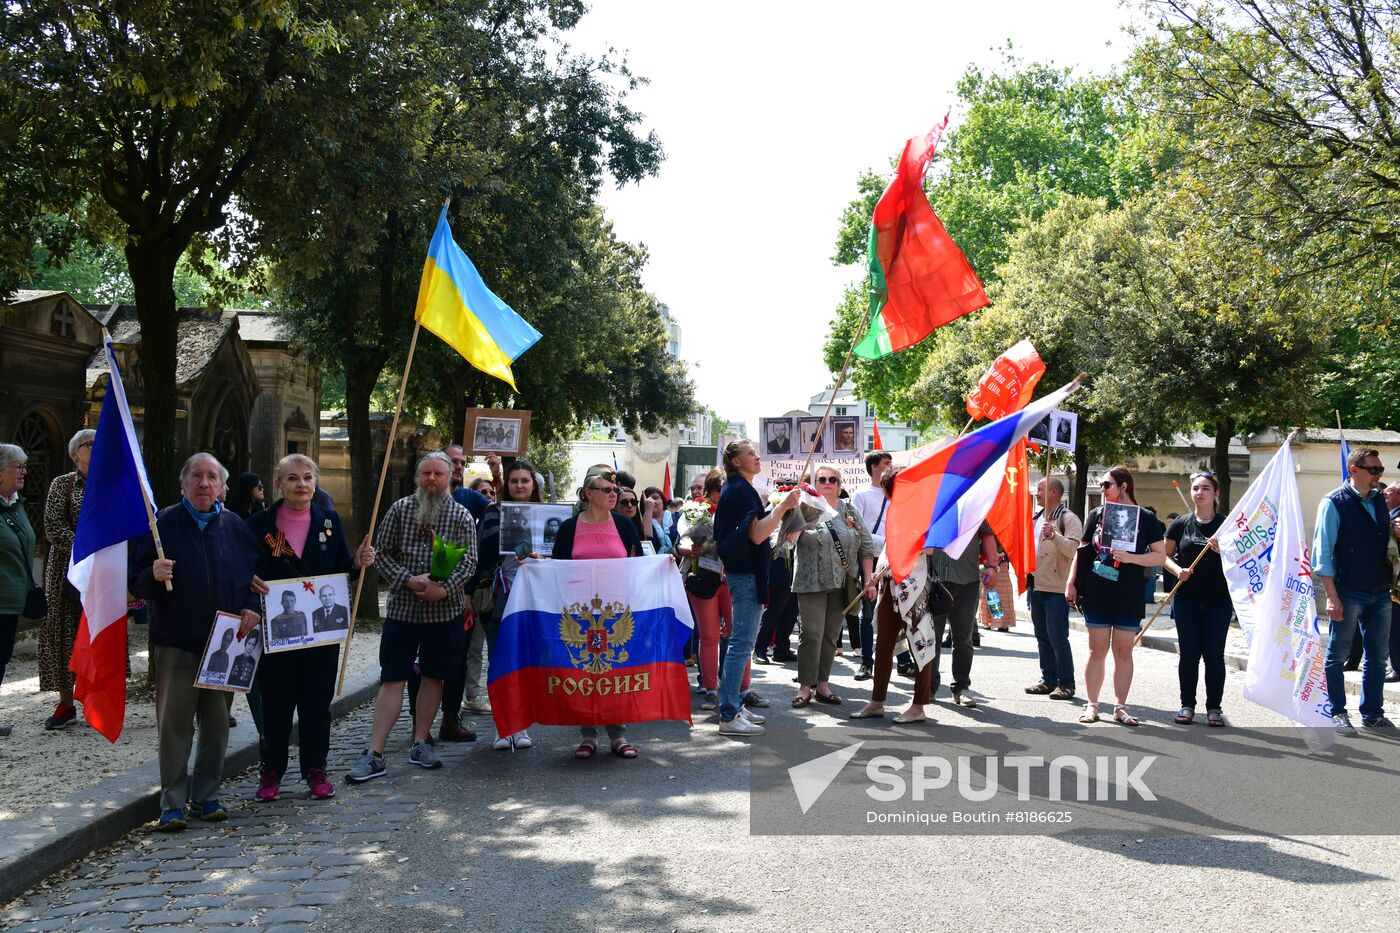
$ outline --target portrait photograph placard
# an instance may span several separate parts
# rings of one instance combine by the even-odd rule
[[[269,591],[264,597],[264,624],[266,628],[266,651],[274,653],[342,642],[347,638],[350,620],[350,593],[348,575],[342,573],[300,578],[266,581]]]
[[[1073,452],[1077,441],[1077,413],[1055,409],[1050,416],[1050,446],[1057,449]]]
[[[864,444],[862,416],[834,416],[829,421],[829,431],[832,441],[830,449],[834,457],[847,457],[862,453]]]
[[[762,444],[760,452],[762,456],[783,458],[791,456],[796,450],[796,431],[793,419],[788,417],[760,418]]]
[[[815,453],[824,454],[830,448],[826,446],[821,416],[797,418],[799,437],[798,453],[804,455]]]
[[[573,515],[572,505],[511,502],[503,502],[499,504],[501,512],[500,535],[500,551],[502,555],[519,553],[523,545],[528,553],[551,558],[559,527]]]
[[[240,640],[237,633],[242,620],[237,615],[219,612],[215,618],[195,682],[196,687],[246,693],[251,689],[263,648],[262,629],[254,628]]]
[[[1045,448],[1050,446],[1051,426],[1053,413],[1047,415],[1043,420],[1032,426],[1027,435],[1028,440],[1033,441],[1041,447]]]
[[[1136,548],[1141,508],[1135,505],[1124,503],[1105,503],[1103,512],[1101,540],[1107,542],[1103,546],[1112,549],[1133,552]]]
[[[474,455],[486,455],[493,454],[518,457],[523,455],[527,447],[531,414],[530,410],[468,408],[464,436],[467,454]]]

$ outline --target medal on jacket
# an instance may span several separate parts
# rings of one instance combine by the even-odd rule
[[[275,536],[270,533],[264,535],[264,541],[271,550],[273,558],[289,558],[295,556],[294,550],[285,542],[285,534],[279,530]]]
[[[323,541],[332,537],[332,520],[328,518],[324,520],[324,531],[320,539]]]

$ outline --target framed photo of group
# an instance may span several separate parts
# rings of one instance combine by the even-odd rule
[[[340,573],[312,577],[265,581],[270,590],[264,597],[264,615],[266,630],[266,651],[273,653],[344,642],[348,636],[350,596],[347,574]]]
[[[760,419],[759,455],[765,459],[785,459],[812,454],[833,458],[858,457],[864,450],[863,417],[858,415],[832,415],[823,428],[821,416],[786,416]]]
[[[506,502],[498,504],[501,512],[500,537],[500,554],[538,554],[543,557],[551,557],[554,544],[560,526],[572,516],[573,509],[571,505]]]
[[[483,455],[494,454],[510,457],[522,457],[527,447],[531,414],[530,410],[468,408],[464,435],[467,453],[471,455]]]

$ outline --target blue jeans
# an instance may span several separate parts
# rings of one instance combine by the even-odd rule
[[[733,720],[741,708],[744,672],[753,652],[757,637],[762,608],[754,574],[729,574],[727,579],[732,605],[732,624],[728,647],[720,666],[719,703],[721,721]]]
[[[860,625],[861,651],[861,662],[863,666],[872,667],[874,662],[874,633],[875,601],[862,598],[861,604]]]
[[[1368,594],[1338,589],[1338,593],[1343,605],[1343,620],[1331,622],[1325,665],[1326,682],[1333,715],[1344,712],[1346,707],[1343,669],[1358,629],[1364,646],[1361,698],[1359,708],[1363,721],[1383,715],[1383,689],[1391,618],[1389,593],[1385,591]]]
[[[1042,682],[1048,685],[1064,687],[1070,690],[1075,688],[1075,670],[1069,638],[1069,607],[1063,592],[1041,591],[1032,589],[1030,593],[1030,612],[1038,648]]]

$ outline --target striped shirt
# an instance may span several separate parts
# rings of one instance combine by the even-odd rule
[[[466,584],[474,574],[477,562],[475,524],[469,512],[450,497],[445,501],[441,514],[430,530],[423,529],[416,515],[416,504],[412,495],[394,502],[380,523],[375,539],[376,559],[373,567],[390,587],[387,609],[388,618],[409,623],[438,623],[462,619],[465,610]],[[451,543],[467,545],[463,558],[444,585],[448,594],[445,599],[432,603],[422,600],[406,586],[410,578],[430,571],[434,533]]]

